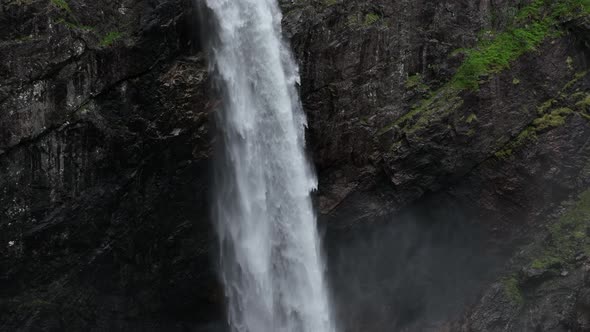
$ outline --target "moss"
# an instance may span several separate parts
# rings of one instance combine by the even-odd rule
[[[359,16],[359,13],[355,13],[348,16],[347,21],[347,26],[351,28],[358,28],[369,27],[381,20],[381,16],[376,13],[368,13],[363,16]]]
[[[538,118],[533,121],[534,130],[537,132],[543,131],[549,128],[557,127],[563,125],[567,116],[574,112],[568,108],[559,108],[547,114],[542,117]]]
[[[548,239],[531,263],[531,267],[541,269],[545,269],[560,268],[565,265],[573,263],[577,254],[581,252],[590,253],[590,238],[588,235],[588,230],[590,226],[590,189],[580,195],[578,200],[553,224],[548,227],[549,235]]]
[[[32,35],[23,35],[25,36],[16,37],[18,38],[14,39],[15,41],[20,42],[24,42],[29,41],[34,39],[34,36]]]
[[[416,74],[408,76],[405,83],[405,88],[409,90],[413,89],[417,89],[426,91],[430,89],[429,88],[426,84],[423,83],[423,78],[421,74],[420,73],[416,73]]]
[[[69,5],[66,1],[67,0],[51,0],[51,2],[54,6],[58,8],[66,11],[69,13],[73,12],[72,11]]]
[[[354,28],[358,26],[359,26],[359,19],[357,14],[352,14],[347,17],[346,25],[349,27]]]
[[[584,72],[577,72],[574,76],[574,78],[570,81],[562,88],[561,93],[566,90],[570,88],[575,84],[582,78],[586,76],[588,72],[586,71],[582,71]]]
[[[520,288],[520,284],[516,276],[512,274],[512,276],[506,278],[502,280],[503,288],[504,288],[504,292],[508,299],[514,303],[520,305],[524,302],[524,298],[522,292]]]
[[[501,159],[506,159],[510,157],[513,153],[513,151],[511,148],[507,148],[498,151],[494,154],[496,158]]]
[[[529,125],[522,130],[514,139],[509,142],[504,144],[502,148],[495,153],[495,156],[500,159],[505,159],[511,156],[515,150],[519,148],[528,142],[536,140],[538,134],[552,128],[558,127],[564,124],[568,116],[577,112],[569,108],[564,107],[554,108],[557,104],[573,104],[582,99],[587,94],[583,92],[568,94],[568,90],[570,90],[578,80],[585,76],[587,72],[575,74],[573,79],[564,85],[560,90],[557,98],[550,99],[542,103],[537,109],[538,117]],[[576,109],[582,111],[577,113],[590,121],[590,115],[584,113],[583,106],[579,108],[576,103]]]
[[[517,15],[517,22],[521,26],[515,26],[502,33],[498,34],[493,40],[483,40],[473,49],[463,50],[467,57],[452,79],[452,84],[458,88],[463,89],[478,90],[481,78],[500,72],[508,68],[512,62],[525,53],[533,50],[549,37],[559,35],[559,30],[555,27],[562,18],[569,16],[574,16],[587,13],[587,7],[588,0],[535,0],[530,5],[523,8]]]
[[[530,265],[530,267],[534,269],[543,270],[555,267],[561,267],[563,264],[562,260],[558,257],[552,256],[553,255],[548,255],[535,259]]]
[[[469,115],[466,120],[466,123],[470,124],[474,121],[477,121],[478,119],[476,114],[472,113],[470,114]]]
[[[526,6],[517,13],[514,25],[505,31],[496,35],[491,31],[485,30],[485,37],[474,48],[455,50],[453,54],[460,52],[465,54],[466,58],[450,81],[445,84],[428,98],[418,103],[405,115],[392,124],[381,129],[377,134],[382,134],[397,126],[405,132],[412,132],[429,122],[428,118],[431,118],[437,107],[440,108],[439,118],[458,108],[462,103],[459,93],[465,90],[477,90],[481,81],[485,78],[509,68],[512,62],[525,53],[534,50],[549,37],[558,36],[561,32],[559,28],[559,21],[569,17],[576,17],[580,15],[588,15],[590,6],[587,0],[535,0],[530,5]],[[416,87],[421,78],[417,76],[408,78],[406,82],[406,88]],[[349,17],[349,21],[358,25],[358,16]],[[445,95],[449,100],[440,100],[439,95]],[[513,84],[520,84],[519,80],[515,77]],[[551,102],[546,107],[551,107]]]
[[[556,101],[555,99],[549,99],[540,105],[537,109],[538,114],[541,115],[546,113],[553,105]]]
[[[95,30],[95,28],[91,26],[82,25],[68,21],[64,18],[61,18],[56,21],[57,24],[61,24],[69,28],[70,29],[76,29],[86,31],[91,31]]]
[[[495,153],[495,156],[500,159],[505,159],[513,154],[514,151],[529,142],[537,139],[538,135],[542,132],[552,128],[558,127],[564,124],[567,117],[574,112],[572,109],[566,108],[559,108],[541,116],[535,120],[518,134],[515,139],[506,144],[503,148]]]
[[[435,92],[427,99],[416,105],[407,113],[401,117],[392,124],[380,130],[377,135],[381,135],[396,127],[406,134],[413,134],[421,129],[426,127],[429,123],[437,119],[453,112],[459,108],[463,103],[463,99],[458,96],[458,92],[453,87],[446,87]]]
[[[452,84],[458,88],[476,90],[479,86],[480,78],[487,75],[497,73],[509,67],[512,62],[526,52],[532,50],[542,42],[549,34],[550,30],[548,24],[535,23],[525,28],[520,28],[502,33],[493,41],[480,44],[477,48],[468,51],[467,58],[459,68],[452,80]]]
[[[123,37],[122,33],[115,31],[111,31],[113,32],[110,32],[106,35],[103,38],[100,43],[101,46],[106,47],[107,47],[111,45],[116,41]]]
[[[568,69],[573,70],[574,70],[573,64],[573,60],[569,55],[566,60],[566,62]]]
[[[573,17],[590,13],[590,1],[586,0],[561,0],[557,1],[553,0],[535,0],[516,14],[516,22],[522,23],[532,19],[541,19],[546,13],[542,10],[547,7],[550,7],[554,16],[558,18]]]
[[[372,25],[381,19],[381,18],[378,14],[374,13],[369,13],[365,15],[364,20],[363,22],[364,26],[368,26]]]
[[[576,103],[576,107],[582,111],[590,111],[590,94],[586,94],[585,97]]]

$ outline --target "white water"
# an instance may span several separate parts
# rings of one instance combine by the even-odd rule
[[[250,332],[335,332],[331,316],[315,219],[309,192],[316,188],[317,181],[304,154],[304,131],[306,122],[295,87],[299,77],[290,51],[281,38],[281,13],[275,0],[205,0],[214,17],[217,25],[217,35],[212,47],[212,58],[224,95],[224,110],[218,114],[223,149],[219,159],[216,205],[216,214],[221,251],[221,273],[228,301],[228,320],[232,331]]]

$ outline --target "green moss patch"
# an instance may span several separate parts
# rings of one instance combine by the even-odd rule
[[[562,20],[590,14],[590,0],[534,0],[531,4],[523,8],[516,14],[515,23],[504,32],[496,34],[489,32],[474,48],[458,50],[454,53],[464,53],[466,58],[449,82],[441,87],[438,91],[433,92],[430,97],[416,104],[411,111],[390,125],[380,130],[377,134],[381,135],[396,127],[407,133],[415,131],[432,120],[433,115],[441,118],[459,107],[462,103],[459,93],[466,90],[477,90],[481,82],[491,76],[509,68],[512,62],[524,54],[534,50],[544,41],[548,38],[558,36],[561,32],[559,24]],[[409,77],[405,84],[407,88],[417,87],[420,77]],[[519,85],[521,80],[514,79],[512,84]],[[548,118],[549,123],[557,118]],[[506,151],[498,153],[503,155]]]
[[[121,33],[117,31],[113,31],[111,32],[110,32],[106,35],[103,38],[100,43],[101,46],[106,47],[110,46],[111,45],[123,37],[122,33]]]
[[[66,1],[67,0],[51,0],[51,3],[56,7],[59,9],[61,9],[66,11],[69,13],[73,12],[72,11],[69,5]]]
[[[560,20],[566,17],[570,17],[589,14],[589,0],[536,0],[531,4],[522,9],[517,15],[517,21],[518,27],[513,27],[499,34],[493,40],[483,40],[473,49],[463,50],[467,57],[456,73],[452,80],[452,84],[458,88],[476,90],[479,86],[480,78],[500,72],[510,67],[511,63],[525,53],[533,50],[549,37],[558,35],[560,30],[556,27]]]
[[[375,23],[380,20],[381,17],[378,14],[374,13],[369,13],[365,15],[363,23],[365,26],[369,26],[374,24]]]
[[[567,210],[557,222],[548,227],[549,234],[548,239],[534,259],[531,263],[531,268],[542,269],[546,269],[557,268],[568,265],[575,261],[575,257],[579,254],[583,254],[590,255],[590,239],[589,235],[590,225],[590,189],[580,195],[576,203]]]
[[[582,100],[581,100],[576,103],[576,107],[578,107],[580,111],[584,111],[586,112],[590,111],[590,94],[586,94],[583,98]]]
[[[515,275],[512,275],[502,280],[502,283],[506,297],[514,303],[520,305],[524,302],[524,298],[521,290],[519,281]]]
[[[477,121],[477,117],[476,114],[472,113],[471,114],[470,113],[466,119],[466,121],[469,125],[470,124],[475,121]]]
[[[507,144],[506,144],[504,148],[496,152],[495,155],[497,158],[504,159],[512,155],[513,151],[521,147],[531,140],[537,140],[537,135],[544,131],[563,125],[569,115],[573,113],[573,110],[564,107],[556,109],[534,120],[533,123],[520,132],[518,136]]]
[[[61,24],[69,28],[70,29],[76,29],[84,31],[93,31],[95,28],[91,26],[83,25],[76,23],[71,22],[65,19],[66,18],[61,18],[56,21],[57,24]]]
[[[381,135],[390,130],[397,127],[406,134],[412,134],[424,128],[430,123],[441,117],[451,113],[461,107],[463,103],[463,99],[458,96],[458,91],[452,87],[445,87],[432,94],[431,97],[414,106],[411,111],[405,114],[392,124],[382,129],[377,135]]]
[[[405,88],[409,90],[416,89],[427,91],[430,89],[426,84],[424,84],[422,75],[420,73],[416,73],[416,74],[408,76],[405,83]]]
[[[379,14],[370,12],[370,13],[365,13],[363,17],[360,13],[355,13],[348,16],[347,21],[347,26],[354,29],[357,28],[366,28],[374,25],[380,21],[381,17]]]
[[[574,113],[579,114],[590,121],[590,115],[586,114],[584,103],[587,98],[587,94],[578,92],[574,93],[568,92],[574,85],[578,81],[588,73],[586,72],[575,74],[573,79],[565,84],[558,94],[558,97],[550,99],[542,103],[537,109],[538,116],[531,124],[526,127],[513,139],[496,152],[495,156],[500,159],[505,159],[511,156],[514,151],[529,142],[537,139],[537,135],[548,130],[564,125],[567,118]],[[575,108],[563,107],[557,107],[557,105],[575,105]]]

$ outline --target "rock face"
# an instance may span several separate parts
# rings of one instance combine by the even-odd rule
[[[590,79],[587,74],[590,53],[588,8],[583,1],[516,1],[494,0],[393,1],[281,0],[285,33],[293,45],[302,75],[301,95],[309,120],[308,143],[321,180],[317,201],[324,233],[337,315],[345,331],[459,330],[470,331],[582,331],[590,328],[589,276],[590,220],[586,191],[590,182]],[[207,74],[199,23],[194,2],[187,0],[138,1],[10,0],[0,3],[0,310],[0,330],[45,331],[136,331],[215,330],[216,322],[222,321],[223,294],[215,279],[214,240],[208,212],[212,127],[209,117],[218,104]]]
[[[0,114],[0,249],[0,330],[54,331],[103,330],[174,331],[219,318],[218,293],[209,250],[212,236],[207,216],[209,155],[208,114],[214,102],[209,91],[205,63],[193,38],[196,26],[190,1],[96,1],[3,1],[0,7],[1,51]]]

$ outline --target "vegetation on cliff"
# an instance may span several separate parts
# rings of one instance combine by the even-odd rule
[[[547,227],[547,235],[542,243],[537,246],[530,254],[526,254],[524,259],[529,263],[518,273],[513,273],[501,280],[505,295],[511,302],[521,305],[526,301],[523,292],[531,278],[542,278],[547,280],[554,276],[564,276],[568,274],[567,270],[574,267],[578,263],[590,255],[590,238],[589,234],[590,224],[590,189],[581,194],[575,202],[553,223]]]
[[[523,8],[515,17],[515,25],[504,32],[500,33],[492,40],[483,39],[475,48],[462,50],[466,55],[466,59],[457,71],[451,82],[452,86],[458,89],[469,89],[473,90],[478,88],[480,79],[485,76],[497,73],[510,67],[510,63],[525,53],[533,50],[549,37],[558,36],[561,31],[558,26],[561,21],[590,13],[590,1],[584,0],[562,0],[557,2],[548,0],[536,0],[531,4]]]
[[[466,57],[450,81],[437,90],[431,93],[430,97],[416,103],[409,112],[402,116],[390,125],[378,131],[379,136],[396,127],[406,134],[414,133],[436,118],[441,118],[456,110],[463,104],[462,99],[459,95],[462,91],[469,91],[478,90],[481,82],[495,74],[499,73],[510,67],[511,63],[527,52],[533,51],[548,38],[559,36],[563,31],[560,25],[562,21],[589,15],[590,11],[590,0],[562,0],[558,1],[544,0],[535,0],[529,5],[521,9],[513,19],[514,23],[506,31],[499,33],[489,31],[485,34],[493,38],[483,38],[472,48],[455,50],[454,54],[463,53]],[[415,88],[418,80],[414,77],[410,77],[406,83],[406,88]],[[520,84],[520,80],[514,79],[514,85]]]

